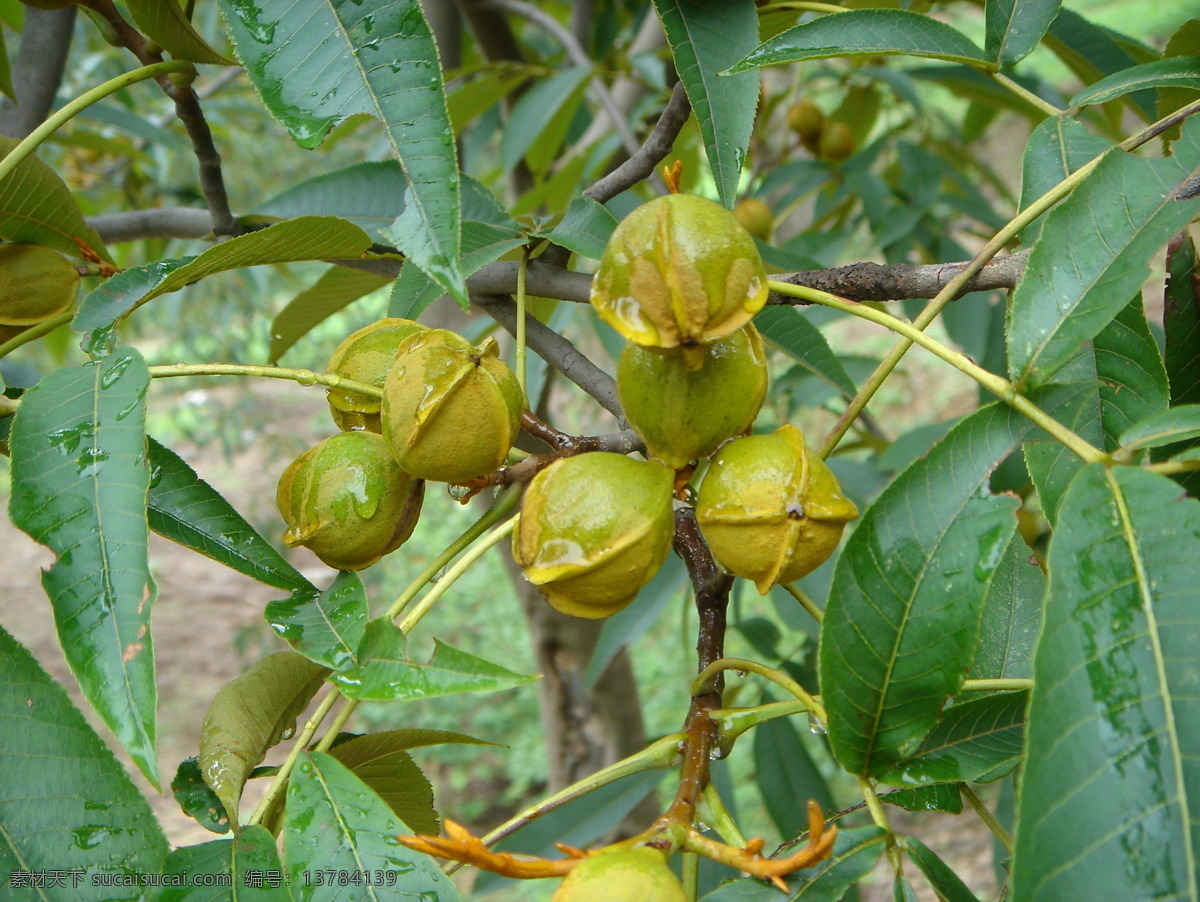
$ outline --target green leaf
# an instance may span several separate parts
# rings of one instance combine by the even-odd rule
[[[127,269],[107,279],[83,298],[71,324],[71,329],[85,334],[81,344],[85,351],[104,352],[112,340],[111,331],[116,322],[135,307],[140,299],[165,279],[169,274],[197,258],[191,257],[163,260]]]
[[[1094,158],[1111,149],[1112,143],[1096,135],[1075,119],[1060,117],[1045,118],[1034,130],[1027,143],[1022,163],[1022,182],[1020,206],[1023,210],[1060,182]],[[1022,231],[1022,240],[1030,243],[1035,242],[1046,220],[1045,213]]]
[[[205,251],[186,264],[172,271],[155,287],[143,296],[143,301],[177,290],[194,281],[213,274],[251,266],[317,260],[344,259],[359,259],[371,245],[371,238],[357,226],[335,217],[305,216],[279,223],[258,231],[233,238]]]
[[[441,828],[434,802],[433,787],[407,753],[411,748],[451,743],[463,744],[494,745],[488,742],[453,732],[423,729],[403,729],[360,736],[333,746],[329,753],[349,769],[381,798],[412,832],[438,836]]]
[[[888,793],[880,797],[881,801],[911,812],[929,812],[938,811],[959,814],[963,811],[962,797],[955,786],[940,783],[935,785],[922,786]]]
[[[427,665],[406,660],[406,638],[389,619],[380,618],[367,623],[365,635],[359,648],[357,665],[337,674],[333,678],[347,698],[363,700],[407,700],[473,692],[491,692],[530,682],[538,677],[521,675],[435,640],[435,651]]]
[[[1025,711],[1028,699],[1026,692],[1007,692],[980,696],[950,707],[913,757],[880,776],[883,782],[899,786],[960,782],[989,782],[1006,774],[1019,763],[1023,750]]]
[[[722,76],[717,74],[737,62],[758,46],[758,18],[756,8],[748,3],[730,3],[723,0],[653,0],[670,46],[676,69],[697,119],[720,201],[731,210],[735,202],[744,159],[753,127],[760,92],[759,77],[749,73]]]
[[[418,898],[426,902],[457,902],[460,897],[452,882],[440,871],[430,856],[409,850],[396,841],[395,835],[411,831],[368,786],[335,758],[322,752],[303,752],[288,787],[284,831],[284,860],[299,900],[388,902],[398,898]],[[304,876],[311,873],[315,861],[321,870],[362,875],[362,885],[318,885]]]
[[[500,165],[509,172],[536,147],[543,156],[553,154],[561,143],[593,73],[590,67],[576,66],[536,81],[521,97],[514,106],[508,118],[500,144]],[[530,168],[538,172],[540,168],[530,162]]]
[[[897,876],[894,881],[893,886],[893,902],[920,902],[919,898],[916,894],[908,880],[902,876]]]
[[[1077,110],[1085,106],[1104,103],[1134,91],[1144,89],[1170,87],[1200,90],[1200,55],[1166,59],[1148,63],[1115,73],[1084,89],[1071,98],[1070,105],[1072,110]]]
[[[1122,447],[1129,450],[1156,447],[1176,442],[1194,439],[1200,436],[1200,404],[1189,404],[1155,413],[1137,422],[1122,434],[1120,441]]]
[[[811,799],[816,801],[824,812],[836,810],[828,787],[795,726],[785,717],[760,723],[753,731],[753,752],[757,787],[767,811],[783,838],[796,837],[808,829],[807,802]],[[771,702],[771,698],[765,695],[763,702]]]
[[[838,357],[832,351],[823,333],[811,323],[803,312],[795,307],[779,305],[765,308],[755,317],[754,324],[766,341],[804,368],[833,386],[847,398],[851,398],[857,393],[857,389]]]
[[[1149,261],[1200,209],[1200,200],[1177,201],[1174,195],[1200,168],[1200,123],[1188,121],[1170,159],[1142,159],[1115,150],[1104,158],[1090,177],[1047,217],[1046,225],[1029,258],[1025,274],[1015,290],[1011,306],[1009,340],[1009,373],[1025,387],[1044,384],[1077,353],[1080,344],[1095,337],[1127,303],[1145,281]],[[1110,202],[1115,195],[1123,199],[1119,205]]]
[[[608,241],[617,224],[617,219],[605,206],[587,197],[576,197],[571,202],[562,220],[551,229],[540,231],[538,235],[577,254],[599,260]]]
[[[306,707],[328,674],[328,670],[291,651],[269,655],[229,682],[214,697],[205,715],[199,742],[199,763],[204,779],[222,801],[232,823],[239,824],[237,810],[243,787],[251,772],[264,758],[267,751],[281,740],[284,733],[294,730],[296,718]]]
[[[254,210],[256,215],[289,219],[305,216],[334,216],[355,224],[365,231],[374,234],[382,232],[404,211],[403,198],[407,183],[400,165],[394,160],[363,162],[329,172],[325,172],[291,186]]]
[[[221,840],[176,849],[168,856],[162,873],[172,877],[177,885],[164,885],[153,890],[149,895],[150,902],[291,902],[292,895],[283,883],[283,870],[273,836],[263,826],[256,825],[241,829],[235,839]]]
[[[52,168],[35,155],[30,155],[20,162],[10,174],[0,182],[0,238],[17,243],[29,243],[45,245],[77,259],[84,259],[80,247],[74,239],[80,239],[105,261],[113,262],[99,235],[87,224],[71,190]],[[20,142],[0,135],[0,159],[5,158]]]
[[[225,58],[208,45],[195,29],[187,16],[176,0],[127,0],[127,5],[134,21],[144,35],[159,45],[177,59],[203,64],[236,65],[233,61]]]
[[[1031,558],[1030,548],[1016,535],[1010,542],[993,579],[985,601],[978,648],[971,669],[973,679],[1026,678],[1031,676],[1032,653],[1039,632],[1045,581],[1041,568]]]
[[[447,112],[436,45],[418,0],[325,0],[299,7],[290,0],[220,0],[238,54],[266,106],[303,148],[317,147],[333,125],[355,114],[365,113],[380,119],[406,180],[402,211],[384,233],[402,252],[465,305],[465,286],[457,265],[459,254],[459,177],[455,143]]]
[[[977,898],[950,867],[916,837],[908,836],[903,841],[908,856],[929,881],[939,898],[945,902],[978,902]]]
[[[1194,277],[1198,268],[1195,246],[1186,231],[1174,238],[1168,247],[1166,264],[1167,278],[1164,300],[1165,361],[1171,388],[1171,405],[1200,403],[1200,281]],[[1171,458],[1197,447],[1197,443],[1189,442],[1161,449],[1153,456],[1157,459]],[[1200,474],[1188,473],[1174,477],[1194,496],[1200,495]]]
[[[11,70],[6,48],[6,44],[3,32],[4,31],[0,30],[0,92],[15,101],[15,94],[11,79]]]
[[[1037,45],[1059,12],[1062,0],[987,0],[985,7],[986,30],[985,35],[985,48],[996,68],[1004,68],[1015,64],[1028,55]]]
[[[130,876],[157,872],[169,845],[151,809],[116,758],[69,699],[66,692],[12,636],[0,628],[0,804],[0,873],[7,888],[15,871],[39,872],[78,869],[85,875],[82,885],[47,886],[36,898],[45,902],[86,902],[129,898],[127,891],[92,884],[92,878],[102,874]]]
[[[213,833],[222,834],[230,832],[230,823],[222,802],[204,780],[196,757],[190,757],[180,762],[170,786],[173,795],[183,813],[191,817],[206,829]]]
[[[1077,406],[1060,414],[1060,421],[1089,441],[1107,451],[1114,451],[1118,446],[1120,437],[1131,424],[1167,407],[1168,391],[1166,377],[1157,346],[1145,318],[1140,297],[1129,304],[1087,344],[1055,376],[1055,382],[1075,382],[1088,385]],[[1038,491],[1042,508],[1052,527],[1057,521],[1057,511],[1062,494],[1082,463],[1078,457],[1055,441],[1028,444],[1024,450],[1030,475]]]
[[[1152,50],[1150,59],[1138,59],[1132,51],[1134,42],[1115,32],[1091,22],[1072,9],[1064,7],[1052,23],[1044,39],[1045,45],[1063,61],[1084,84],[1091,84],[1106,76],[1131,68],[1140,63],[1148,62],[1156,56]],[[1155,118],[1154,94],[1150,92],[1137,92],[1131,98],[1142,117],[1149,121]]]
[[[271,325],[271,342],[268,354],[270,364],[274,364],[301,338],[326,319],[362,297],[385,286],[391,281],[389,277],[333,265],[315,283],[294,297],[275,317]]]
[[[499,60],[487,64],[471,77],[449,91],[447,98],[448,115],[457,136],[482,114],[538,74],[534,66]]]
[[[148,368],[136,350],[124,349],[110,356],[50,373],[24,394],[10,434],[13,486],[8,509],[13,523],[57,554],[55,564],[42,575],[64,652],[85,696],[155,786],[159,780],[155,748],[156,685],[149,617],[157,592],[148,568],[146,502],[149,479],[145,441],[145,396],[149,382]]]
[[[296,650],[310,660],[337,671],[357,663],[356,652],[364,634],[369,612],[366,593],[361,580],[355,573],[342,571],[328,588],[318,593],[314,588],[312,595],[298,595],[269,603],[264,613],[269,625]]]
[[[1048,553],[1049,585],[1043,632],[1035,653],[1026,756],[1020,794],[1011,898],[1040,900],[1194,898],[1197,878],[1193,852],[1193,825],[1197,820],[1200,750],[1195,682],[1200,644],[1200,611],[1194,603],[1200,557],[1200,502],[1181,496],[1178,485],[1166,477],[1132,468],[1095,465],[1082,469],[1067,492]]]
[[[315,594],[319,591],[290,564],[215,490],[195,473],[188,464],[172,451],[151,438],[148,442],[150,481],[147,516],[150,528],[161,535],[267,585],[286,590]]]
[[[811,22],[795,26],[763,44],[729,70],[735,73],[758,67],[834,57],[854,57],[900,54],[976,64],[988,62],[989,57],[965,35],[945,23],[918,13],[894,9],[864,9],[823,16]]]
[[[975,654],[985,599],[1016,525],[1014,498],[987,493],[989,474],[1033,429],[1021,415],[994,403],[963,420],[931,451],[900,474],[867,509],[837,561],[821,634],[819,665],[823,700],[830,717],[829,738],[834,757],[850,772],[873,776],[910,757],[937,723],[946,698],[957,693]],[[1054,409],[1079,390],[1073,388],[1040,398],[1044,408]]]

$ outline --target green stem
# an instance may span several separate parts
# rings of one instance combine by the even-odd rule
[[[915,323],[911,324],[868,305],[846,300],[816,289],[770,281],[769,286],[771,290],[843,311],[886,327],[902,336],[910,344],[918,344],[965,374],[1023,414],[1087,463],[1111,460],[1111,456],[1096,448],[1069,429],[1058,422],[1018,392],[1009,381],[979,366],[964,355],[951,349],[924,333]]]
[[[1013,837],[996,818],[970,786],[964,782],[957,784],[960,794],[971,806],[1010,855],[1014,853],[1015,847]]]
[[[858,775],[856,779],[861,793],[874,823],[886,831],[887,854],[897,876],[903,876],[902,856],[896,844],[896,835],[891,827],[882,803],[869,779]]]
[[[786,583],[781,586],[797,600],[806,611],[820,624],[823,622],[823,612],[808,595],[801,590],[795,583]]]
[[[747,843],[735,820],[728,810],[714,785],[710,782],[703,791],[698,808],[701,821],[716,831],[723,841],[732,846],[744,847]]]
[[[1167,475],[1190,472],[1200,470],[1200,459],[1193,459],[1189,460],[1166,461],[1148,464],[1142,468],[1159,474]]]
[[[15,147],[0,163],[0,182],[4,179],[42,143],[59,128],[85,108],[113,93],[140,81],[190,69],[193,64],[185,61],[168,61],[145,66],[117,76],[86,92],[58,109]]]
[[[732,670],[757,674],[775,683],[797,699],[823,724],[827,722],[826,711],[800,684],[785,674],[760,663],[746,659],[725,657],[712,662],[697,675],[692,684],[691,693],[693,698],[704,695],[712,691],[719,673]]]
[[[982,267],[1025,227],[1066,196],[1088,177],[1108,151],[1097,156],[1045,193],[1003,227],[972,259],[965,268],[936,295],[911,325],[922,332],[959,293]],[[881,362],[839,419],[818,452],[820,457],[827,459],[914,342],[906,337],[897,342]],[[1196,112],[1200,112],[1200,99],[1166,116],[1117,145],[1120,150],[1132,150]]]
[[[771,3],[759,10],[759,16],[774,11],[791,9],[805,11],[825,13],[839,13],[849,11],[845,8],[822,2],[811,2],[811,0],[787,0],[787,2]]]
[[[718,743],[722,749],[727,750],[738,737],[747,731],[765,722],[806,712],[811,713],[804,702],[797,700],[789,701],[773,702],[749,708],[722,708],[712,709],[709,714],[711,720],[718,726]]]
[[[683,886],[684,895],[687,900],[696,900],[698,896],[699,882],[699,856],[692,852],[683,852],[681,856],[681,882]]]
[[[1026,102],[1037,108],[1049,117],[1060,116],[1064,111],[1056,106],[1030,91],[1012,79],[996,71],[982,70],[995,81]]]
[[[31,342],[51,332],[59,326],[72,320],[74,316],[74,309],[55,316],[34,325],[12,337],[7,341],[0,344],[0,358],[4,357],[23,345]]]
[[[257,365],[221,364],[174,364],[148,367],[152,378],[229,375],[291,380],[303,385],[318,384],[333,388],[340,388],[375,399],[382,398],[383,391],[375,386],[346,379],[335,374],[314,372],[310,370]]]
[[[527,395],[526,370],[526,278],[529,255],[529,248],[523,248],[517,271],[517,285],[516,300],[517,308],[515,364],[518,383],[526,407],[531,407],[530,400]]]
[[[998,678],[996,679],[983,679],[973,680],[969,679],[964,681],[960,691],[964,692],[975,691],[990,691],[1027,690],[1033,688],[1033,680],[1029,678],[1010,678],[1006,679]]]

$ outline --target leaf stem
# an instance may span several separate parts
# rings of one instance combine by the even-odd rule
[[[1200,470],[1200,459],[1186,459],[1184,460],[1171,460],[1147,464],[1142,468],[1148,471],[1164,475],[1192,472]]]
[[[82,110],[111,94],[140,81],[190,69],[193,65],[189,62],[176,60],[148,65],[117,76],[86,92],[58,109],[18,144],[0,162],[0,182],[4,179],[42,143],[58,129]]]
[[[382,390],[375,386],[346,379],[335,374],[314,372],[310,370],[257,365],[215,364],[174,364],[148,367],[152,378],[227,375],[281,379],[294,381],[303,385],[318,384],[333,388],[339,388],[376,399],[382,398]]]
[[[858,785],[872,819],[875,824],[886,831],[887,835],[886,841],[888,857],[897,876],[903,875],[902,857],[896,844],[896,835],[891,826],[881,802],[870,780],[862,776],[856,776]]]
[[[1111,456],[1096,448],[1066,427],[1059,423],[1017,391],[1011,382],[977,365],[964,355],[942,344],[925,333],[914,323],[910,324],[888,313],[858,302],[849,301],[816,289],[769,281],[770,290],[843,311],[886,327],[901,335],[910,344],[918,344],[973,379],[979,384],[1012,406],[1086,462],[1111,462]]]
[[[1034,682],[1031,678],[998,678],[992,679],[964,680],[960,691],[964,692],[973,691],[995,691],[1018,690],[1028,690],[1033,688]]]
[[[694,698],[711,692],[719,674],[731,670],[757,674],[775,683],[797,699],[823,724],[827,722],[827,716],[824,708],[800,684],[784,673],[757,662],[746,659],[725,657],[714,661],[698,673],[691,686],[691,693]]]
[[[816,621],[820,625],[823,621],[823,612],[808,595],[793,582],[782,584],[782,587],[798,601],[801,605]]]
[[[773,702],[749,708],[715,708],[710,711],[710,717],[718,728],[718,741],[722,750],[728,750],[735,739],[747,731],[763,723],[783,717],[793,716],[800,713],[811,713],[805,704],[797,699],[789,701]]]
[[[11,338],[7,341],[0,344],[0,358],[4,357],[23,345],[31,342],[51,332],[59,326],[72,320],[74,316],[74,309],[55,316],[29,327]]]
[[[773,11],[793,9],[804,11],[830,13],[838,13],[850,11],[848,9],[827,3],[817,2],[811,2],[811,0],[785,0],[785,2],[771,3],[759,10],[759,16]]]
[[[1014,839],[1008,830],[998,821],[993,813],[966,782],[959,782],[957,786],[962,797],[969,803],[996,838],[1005,848],[1010,855],[1014,853],[1015,848]]]
[[[714,785],[710,782],[704,789],[698,807],[702,822],[713,828],[728,845],[743,847],[748,843]]]
[[[1005,88],[1049,117],[1060,116],[1064,111],[1058,107],[1024,87],[1014,80],[996,71],[984,70],[992,79]]]

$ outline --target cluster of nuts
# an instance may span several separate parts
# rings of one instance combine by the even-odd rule
[[[806,99],[800,99],[787,110],[787,122],[792,131],[798,135],[803,146],[815,156],[828,162],[841,163],[855,153],[855,138],[849,126],[839,119],[829,119],[815,103]]]
[[[618,362],[617,387],[626,417],[646,446],[648,460],[600,451],[557,459],[534,476],[525,493],[511,551],[527,577],[559,612],[584,618],[604,618],[624,608],[653,577],[672,548],[676,491],[697,463],[712,457],[695,498],[697,522],[716,559],[730,572],[753,581],[761,592],[809,573],[834,552],[846,523],[858,514],[822,460],[808,453],[800,433],[788,424],[770,435],[748,435],[766,396],[768,377],[763,341],[750,320],[764,306],[768,292],[765,270],[751,237],[726,208],[696,196],[673,194],[645,203],[614,230],[593,282],[591,300],[599,315],[629,340]],[[333,418],[343,432],[302,454],[283,474],[276,498],[287,525],[285,544],[307,546],[332,567],[364,569],[405,542],[418,520],[425,480],[462,484],[480,479],[503,464],[517,435],[524,398],[491,339],[476,348],[459,335],[401,319],[384,319],[356,332],[340,345],[327,366],[331,374],[382,388],[381,402],[336,389],[328,396]]]

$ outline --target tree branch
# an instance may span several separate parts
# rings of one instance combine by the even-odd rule
[[[172,207],[126,211],[99,215],[87,218],[88,222],[106,244],[112,244],[150,238],[170,238],[193,239],[206,237],[213,233],[212,215],[206,210],[182,207]]]
[[[26,137],[44,121],[52,108],[62,77],[69,49],[75,18],[75,7],[58,10],[44,10],[26,7],[25,12],[25,27],[12,71],[12,80],[16,102],[5,98],[0,102],[0,135],[20,140]]]
[[[691,109],[682,83],[676,83],[670,99],[656,124],[642,145],[623,163],[583,192],[584,196],[603,203],[651,175],[669,152],[677,136],[690,115]]]

